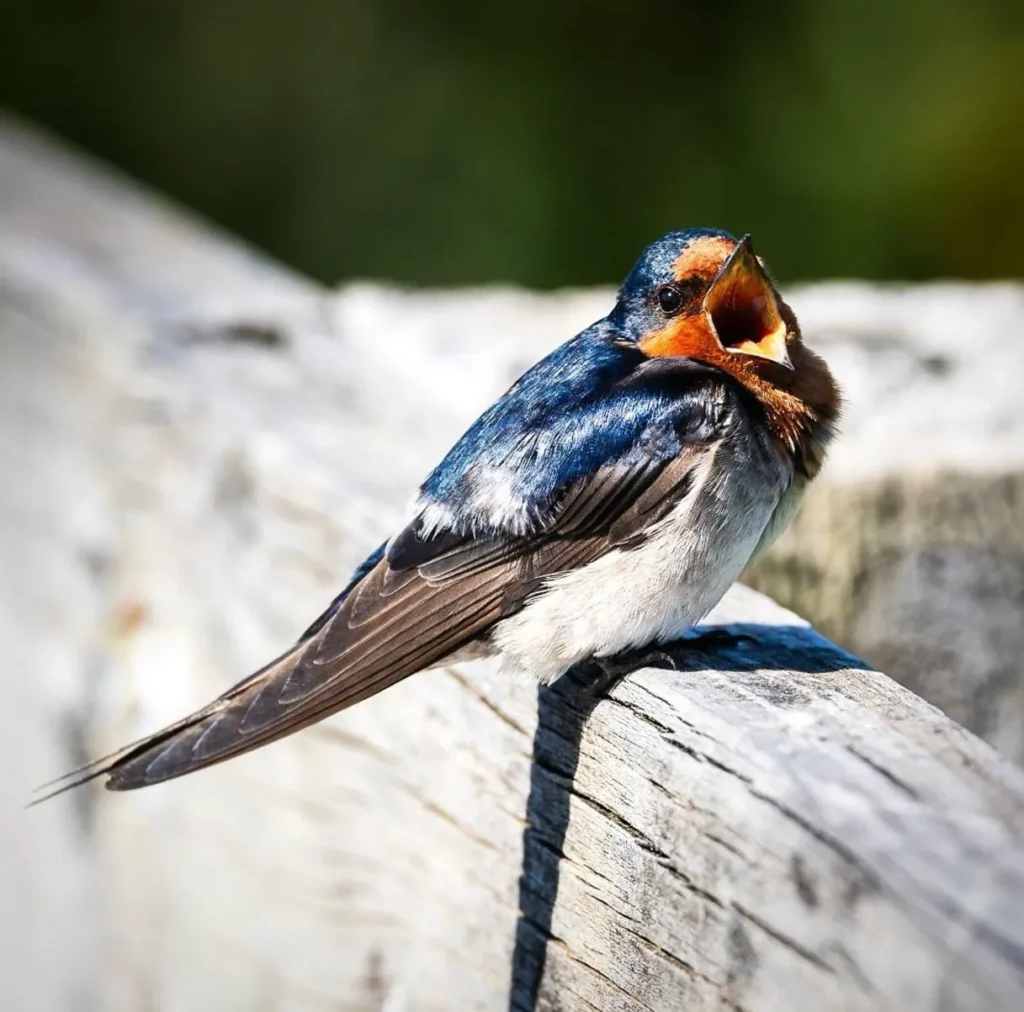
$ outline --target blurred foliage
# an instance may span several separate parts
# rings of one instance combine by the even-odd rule
[[[1024,276],[1024,2],[1014,0],[735,0],[727,4],[649,0],[523,0],[511,5],[452,0],[0,0],[0,101],[66,135],[324,281],[366,275],[434,285],[508,279],[542,287],[619,279],[643,243],[671,227],[704,223],[749,232],[783,279],[844,275],[883,278]]]

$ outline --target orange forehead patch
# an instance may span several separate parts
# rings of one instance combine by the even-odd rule
[[[694,240],[686,247],[676,260],[673,269],[674,276],[677,282],[696,275],[710,279],[718,273],[724,262],[735,249],[737,244],[733,240],[716,236],[706,236]]]

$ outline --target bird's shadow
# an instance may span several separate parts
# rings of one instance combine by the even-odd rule
[[[589,693],[590,677],[583,669],[572,669],[549,686],[538,687],[538,720],[534,740],[519,892],[519,907],[511,969],[508,1012],[533,1012],[537,1007],[549,943],[553,938],[551,927],[559,886],[560,861],[569,821],[570,803],[584,726],[601,696]],[[680,672],[712,668],[719,671],[752,672],[761,669],[787,670],[808,673],[827,673],[867,666],[808,627],[738,623],[713,627],[716,635],[723,633],[734,642],[729,645],[706,646],[700,642],[709,629],[699,628],[690,636],[664,648]]]

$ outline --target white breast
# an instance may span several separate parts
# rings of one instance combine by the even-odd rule
[[[793,479],[790,467],[750,437],[724,442],[708,454],[689,493],[637,548],[614,550],[579,570],[558,575],[518,613],[504,620],[494,629],[491,640],[503,657],[505,666],[550,681],[574,663],[591,656],[610,656],[635,647],[675,639],[701,619],[715,606],[750,561],[780,504],[785,501]]]

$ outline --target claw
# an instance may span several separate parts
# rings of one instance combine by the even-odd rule
[[[581,692],[585,699],[594,699],[608,692],[624,677],[642,668],[649,667],[673,670],[678,670],[678,666],[673,656],[664,650],[640,648],[609,657],[595,657],[581,665],[581,669],[590,676],[591,681]],[[755,638],[747,634],[732,632],[725,628],[715,627],[677,641],[680,649],[703,651],[713,649],[733,648],[744,642],[755,642]]]
[[[608,657],[593,657],[590,662],[599,672],[592,682],[583,690],[586,698],[591,699],[607,692],[624,677],[642,668],[648,667],[665,668],[677,671],[677,666],[673,658],[665,651],[657,649],[649,650],[639,649]]]

